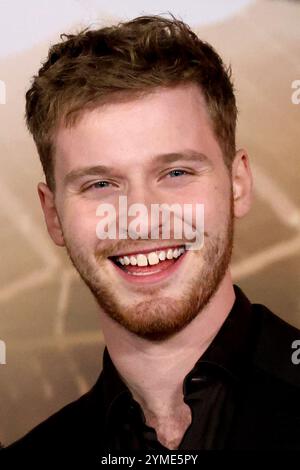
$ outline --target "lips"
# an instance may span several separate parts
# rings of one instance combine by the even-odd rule
[[[177,246],[179,247],[170,248],[162,250],[151,251],[147,251],[132,254],[128,254],[123,256],[115,256],[110,258],[114,263],[119,264],[123,266],[133,266],[144,267],[161,264],[164,260],[170,260],[179,258],[185,251],[185,246]]]
[[[124,279],[129,282],[134,283],[151,283],[160,281],[167,278],[175,272],[179,267],[185,258],[187,254],[185,250],[182,250],[182,253],[175,258],[161,260],[157,263],[153,265],[149,264],[142,266],[135,265],[129,264],[122,264],[117,260],[121,257],[110,257],[109,259],[119,275]],[[175,249],[179,250],[179,245]],[[129,252],[128,254],[128,259],[130,259]],[[148,252],[150,254],[154,251]]]
[[[109,257],[109,258],[114,259],[119,257],[130,256],[135,256],[139,254],[147,254],[153,252],[166,251],[170,249],[180,248],[181,247],[185,247],[185,245],[183,244],[177,244],[175,245],[169,246],[163,247],[165,246],[140,249],[135,251],[125,252],[120,253],[110,256]]]

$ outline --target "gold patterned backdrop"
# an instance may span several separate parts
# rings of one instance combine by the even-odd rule
[[[6,364],[0,364],[0,440],[6,444],[14,440],[61,407],[85,392],[95,381],[101,369],[102,362],[103,340],[95,302],[77,275],[63,251],[52,244],[45,229],[35,185],[43,178],[35,148],[24,126],[24,95],[30,79],[46,56],[49,44],[59,40],[56,34],[47,41],[41,41],[38,45],[0,57],[0,151],[1,161],[0,184],[0,338],[6,345]],[[232,266],[235,282],[241,286],[252,301],[266,304],[281,317],[300,328],[300,105],[292,99],[296,79],[300,81],[300,6],[298,2],[262,0],[252,2],[221,20],[194,28],[201,38],[211,43],[220,53],[226,62],[232,64],[239,109],[238,144],[248,148],[255,180],[255,200],[250,214],[237,224],[235,245]],[[6,1],[0,3],[2,21]],[[10,41],[7,36],[1,41]]]

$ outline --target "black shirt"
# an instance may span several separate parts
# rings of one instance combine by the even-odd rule
[[[256,340],[256,331],[254,318],[251,312],[251,305],[239,289],[235,287],[236,301],[224,324],[208,348],[185,378],[183,384],[184,401],[190,406],[192,413],[192,423],[186,431],[178,448],[180,450],[203,449],[221,449],[226,447],[228,434],[234,417],[235,404],[237,399],[236,395],[244,375],[249,368],[253,346]],[[106,416],[107,430],[109,434],[107,445],[113,449],[123,450],[125,449],[167,450],[158,440],[154,429],[146,425],[144,414],[140,406],[133,398],[127,387],[120,378],[106,348],[103,359],[103,370]]]
[[[234,286],[236,297],[233,307],[213,341],[185,378],[183,384],[184,400],[192,410],[192,423],[186,431],[179,446],[178,450],[205,450],[209,449],[246,450],[282,450],[289,449],[300,450],[300,366],[292,363],[292,342],[300,338],[300,331],[285,322],[262,305],[252,304],[238,287]],[[103,369],[97,382],[90,391],[43,422],[24,437],[1,452],[0,456],[32,455],[40,451],[67,456],[99,456],[112,451],[167,450],[158,440],[154,429],[146,425],[143,411],[119,375],[105,347],[103,358]]]

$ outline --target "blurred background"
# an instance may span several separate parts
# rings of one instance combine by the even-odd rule
[[[72,267],[63,250],[54,246],[46,231],[36,189],[37,184],[43,177],[36,150],[24,124],[24,95],[32,78],[47,55],[49,45],[58,42],[60,32],[75,32],[89,24],[97,27],[144,14],[162,14],[169,11],[189,23],[202,39],[211,43],[227,63],[232,65],[239,110],[238,145],[248,148],[255,180],[255,201],[250,214],[237,224],[232,269],[235,281],[253,302],[263,303],[288,322],[300,328],[300,126],[300,105],[292,102],[293,82],[300,79],[300,5],[298,1],[260,0],[165,1],[77,0],[26,0],[0,0],[0,153],[1,161],[0,184],[0,338],[6,345],[6,364],[0,364],[0,441],[9,444],[61,407],[87,391],[96,380],[102,368],[103,339],[95,301]]]

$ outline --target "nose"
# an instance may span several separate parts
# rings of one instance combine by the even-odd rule
[[[140,179],[133,182],[125,196],[124,203],[120,209],[119,218],[120,229],[119,233],[126,232],[128,237],[134,239],[143,238],[141,239],[159,238],[159,228],[160,224],[159,207],[159,194],[145,181]]]

